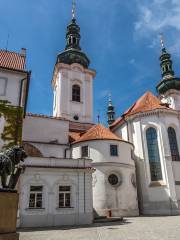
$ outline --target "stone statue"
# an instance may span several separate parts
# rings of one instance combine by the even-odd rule
[[[3,189],[14,189],[17,183],[22,170],[22,166],[20,166],[20,162],[25,160],[25,159],[27,156],[22,146],[14,146],[13,147],[6,150],[0,152],[0,174],[1,182]]]

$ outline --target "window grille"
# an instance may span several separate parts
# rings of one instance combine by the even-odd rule
[[[69,186],[59,186],[59,208],[66,208],[71,207],[71,187]]]
[[[30,190],[29,203],[29,208],[42,208],[42,202],[43,190],[43,186],[30,186]]]

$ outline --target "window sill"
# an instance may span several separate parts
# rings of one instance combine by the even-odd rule
[[[80,101],[75,101],[71,100],[71,102],[78,104],[83,104],[83,102],[82,101],[78,102]]]
[[[166,184],[162,181],[154,181],[150,183],[149,186],[150,187],[159,187],[166,186]]]
[[[57,207],[56,210],[59,211],[65,211],[63,210],[69,211],[67,210],[71,211],[69,210],[74,210],[74,207],[63,207],[61,208]]]
[[[27,208],[24,210],[31,211],[44,211],[46,209],[44,208]]]

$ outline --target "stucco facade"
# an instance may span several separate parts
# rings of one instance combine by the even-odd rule
[[[179,194],[180,186],[178,183],[180,179],[179,170],[180,172],[180,163],[177,161],[172,161],[169,142],[168,135],[168,127],[173,127],[176,132],[178,147],[180,150],[180,129],[179,112],[174,110],[164,111],[166,110],[159,110],[146,113],[138,114],[129,118],[126,123],[121,126],[115,130],[115,133],[120,136],[127,140],[129,137],[129,141],[133,143],[135,148],[134,152],[136,160],[137,172],[139,200],[141,213],[146,214],[180,214],[179,201]],[[158,143],[160,158],[162,173],[162,180],[159,184],[155,182],[151,181],[150,173],[150,169],[147,146],[146,131],[150,126],[156,129],[158,137]]]
[[[79,158],[81,153],[81,148],[84,146],[88,146],[89,150],[89,156],[93,161],[92,165],[96,170],[93,174],[93,180],[92,184],[93,188],[93,205],[95,216],[107,216],[109,215],[114,217],[129,216],[138,216],[139,214],[137,196],[136,180],[135,171],[135,164],[132,158],[133,145],[129,143],[124,141],[106,140],[93,140],[88,142],[77,143],[73,144],[73,148],[72,153],[73,158]],[[110,146],[114,145],[118,147],[118,156],[110,156]],[[112,174],[118,176],[118,182],[114,185],[110,184],[108,179]]]
[[[58,117],[64,117],[72,121],[75,120],[74,116],[78,117],[78,121],[82,122],[86,122],[93,123],[93,88],[92,90],[93,83],[93,79],[95,76],[95,70],[86,69],[80,65],[75,63],[71,65],[61,63],[57,63],[55,67],[54,75],[52,83],[54,93],[53,116]],[[73,101],[72,96],[72,89],[73,85],[78,85],[80,88],[80,101]]]

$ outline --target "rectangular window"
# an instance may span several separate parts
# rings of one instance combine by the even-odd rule
[[[82,146],[81,151],[81,156],[82,158],[87,157],[89,157],[89,150],[88,146]]]
[[[116,145],[110,145],[110,155],[113,156],[118,156],[118,146]]]
[[[71,187],[69,186],[59,186],[59,208],[66,208],[71,207]]]
[[[43,186],[30,186],[30,191],[29,204],[29,208],[42,208],[42,200],[43,190]]]
[[[6,94],[7,83],[7,79],[5,78],[0,77],[0,96],[5,96]]]

